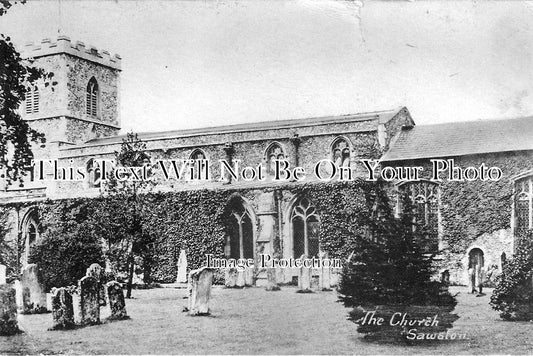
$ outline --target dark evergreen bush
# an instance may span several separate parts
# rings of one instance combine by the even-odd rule
[[[359,325],[358,331],[372,338],[397,340],[405,337],[408,330],[413,328],[394,327],[389,325],[390,319],[394,313],[408,313],[408,317],[414,319],[422,319],[439,314],[439,327],[430,330],[434,332],[446,331],[458,317],[450,313],[456,305],[456,300],[439,281],[433,279],[433,255],[423,253],[421,243],[424,239],[422,232],[413,225],[412,205],[406,196],[403,201],[404,213],[398,218],[394,217],[386,192],[380,182],[370,197],[373,207],[366,223],[368,233],[356,238],[356,246],[351,257],[344,266],[339,289],[340,299],[346,307],[353,308],[348,318]],[[370,325],[363,320],[368,311],[377,311],[376,315],[384,318],[384,325]],[[420,333],[423,327],[416,327]]]
[[[32,248],[29,257],[29,263],[36,263],[41,270],[44,280],[46,291],[49,291],[53,287],[65,287],[71,285],[76,285],[79,279],[85,276],[86,270],[92,263],[97,263],[104,267],[103,257],[100,243],[96,241],[89,235],[49,235],[38,241]]]
[[[501,319],[510,320],[533,320],[533,285],[532,281],[533,275],[533,231],[529,231],[526,235],[519,239],[517,251],[511,260],[507,261],[503,267],[502,274],[499,276],[498,283],[492,294],[490,303],[493,308],[500,312]]]

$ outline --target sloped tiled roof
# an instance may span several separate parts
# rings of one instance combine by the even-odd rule
[[[417,126],[402,131],[387,153],[382,157],[382,161],[393,161],[443,157],[450,157],[486,153],[529,150],[533,150],[533,116],[522,118],[449,123],[423,126]]]
[[[335,116],[318,117],[286,120],[277,120],[261,122],[229,125],[194,129],[177,130],[157,132],[151,132],[139,133],[138,136],[141,140],[152,140],[216,134],[266,130],[310,126],[315,126],[324,124],[337,123],[360,121],[377,120],[379,124],[384,124],[390,120],[401,111],[404,107],[400,107],[393,110],[370,112]],[[120,143],[127,135],[120,135],[111,137],[95,139],[87,141],[86,144],[109,144]]]

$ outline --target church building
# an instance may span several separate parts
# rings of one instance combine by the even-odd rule
[[[408,192],[417,209],[417,222],[429,228],[428,251],[438,253],[440,271],[450,271],[452,283],[467,284],[468,268],[480,263],[489,280],[497,275],[506,259],[512,257],[518,238],[533,226],[533,117],[417,126],[406,107],[387,110],[338,116],[306,118],[172,131],[139,133],[138,137],[146,144],[147,160],[152,163],[176,160],[209,160],[212,176],[229,178],[204,180],[194,179],[200,172],[183,172],[190,179],[168,179],[159,181],[155,189],[161,192],[230,189],[234,192],[226,207],[229,214],[225,255],[235,258],[256,258],[259,250],[265,253],[278,251],[282,257],[316,256],[323,251],[319,237],[321,226],[321,212],[310,197],[295,195],[287,186],[303,184],[293,177],[282,185],[275,176],[277,160],[286,160],[291,167],[302,167],[308,174],[306,181],[323,185],[324,178],[347,167],[355,177],[367,177],[368,170],[361,160],[375,160],[388,167],[421,166],[429,175],[436,160],[460,167],[475,170],[496,167],[503,173],[498,179],[448,179],[436,180],[424,175],[415,181],[390,181],[393,190]],[[52,200],[100,196],[103,191],[102,160],[113,160],[126,135],[121,135],[120,92],[121,57],[60,36],[56,41],[45,39],[39,44],[26,46],[22,54],[34,60],[34,65],[53,73],[57,85],[52,89],[38,83],[29,89],[21,113],[33,128],[45,134],[46,145],[34,147],[35,160],[46,170],[33,170],[26,176],[24,186],[4,185],[0,194],[0,204],[8,206],[11,240],[25,242],[19,260],[24,264],[32,244],[38,241],[42,232],[40,218],[32,204]],[[263,179],[236,179],[227,174],[221,161],[229,162],[238,161],[241,167],[262,168]],[[86,174],[80,179],[56,179],[56,167],[64,178],[72,167],[83,167]]]

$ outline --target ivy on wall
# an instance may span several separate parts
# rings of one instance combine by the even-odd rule
[[[515,175],[530,170],[533,166],[533,158],[519,153],[506,153],[506,154],[466,157],[456,160],[456,164],[464,167],[471,166],[478,166],[482,163],[489,167],[496,166],[502,170],[503,176],[500,181],[486,181],[458,182],[443,180],[441,187],[441,209],[443,233],[443,238],[452,254],[464,254],[469,246],[479,237],[484,234],[510,228],[511,218],[513,185],[510,178]]]
[[[321,222],[319,233],[321,249],[330,253],[330,257],[346,257],[355,249],[357,237],[368,235],[368,225],[375,207],[375,183],[358,180],[351,182],[290,184],[261,188],[179,191],[167,193],[153,193],[142,196],[142,232],[153,237],[151,272],[154,282],[173,282],[176,275],[177,262],[180,250],[185,248],[190,269],[199,267],[205,262],[205,254],[211,253],[219,257],[223,257],[226,238],[226,230],[224,222],[224,212],[231,195],[236,192],[244,197],[256,194],[258,190],[264,192],[279,189],[297,196],[306,196],[315,206]],[[500,182],[453,182],[443,181],[441,187],[441,211],[444,239],[449,248],[448,259],[458,253],[463,254],[471,243],[482,234],[508,228],[510,224],[512,185],[508,177],[530,169],[533,165],[533,160],[522,155],[510,153],[505,155],[484,156],[480,158],[469,158],[457,163],[466,166],[485,162],[487,166],[499,166],[505,174]],[[39,202],[37,207],[42,229],[75,237],[77,233],[90,234],[100,237],[123,234],[119,219],[112,218],[120,207],[105,198],[75,199]],[[393,186],[388,193],[393,196]]]

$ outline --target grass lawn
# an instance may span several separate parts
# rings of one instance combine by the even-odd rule
[[[0,354],[206,354],[397,354],[533,354],[533,322],[503,322],[488,304],[491,290],[483,298],[466,294],[466,288],[454,287],[451,292],[458,292],[459,303],[455,310],[460,316],[453,330],[467,335],[467,340],[444,340],[432,345],[404,346],[371,343],[364,341],[356,331],[356,325],[346,320],[347,310],[340,303],[336,303],[336,292],[322,292],[311,294],[297,294],[295,288],[286,287],[278,292],[267,292],[262,288],[250,288],[242,290],[217,288],[213,289],[212,317],[191,317],[180,311],[186,304],[186,291],[182,289],[133,290],[134,299],[127,301],[127,310],[132,319],[67,331],[46,331],[51,324],[51,314],[19,316],[19,323],[26,333],[10,337],[0,337]],[[107,307],[101,309],[103,317],[107,316]]]

